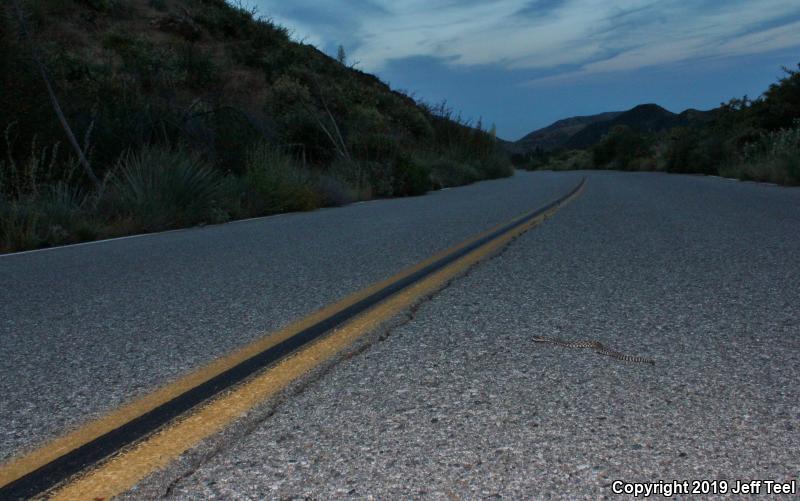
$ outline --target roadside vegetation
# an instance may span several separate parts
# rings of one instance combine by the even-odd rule
[[[21,250],[291,211],[309,210],[374,198],[418,195],[434,189],[511,175],[514,171],[491,130],[461,119],[445,105],[422,104],[347,64],[344,47],[333,59],[309,45],[293,41],[287,30],[256,13],[220,0],[11,0],[0,7],[0,251]],[[63,123],[55,108],[63,110]]]
[[[800,71],[785,68],[785,75],[756,100],[745,97],[732,100],[713,111],[713,119],[687,127],[679,127],[655,134],[642,133],[626,126],[617,126],[592,147],[582,150],[560,150],[547,152],[540,149],[517,157],[515,161],[519,167],[531,170],[540,169],[568,170],[573,169],[609,169],[635,171],[656,171],[709,174],[748,180],[764,181],[787,185],[800,185]]]

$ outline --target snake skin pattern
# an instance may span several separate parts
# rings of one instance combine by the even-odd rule
[[[627,355],[617,351],[608,348],[600,342],[591,340],[571,341],[565,341],[553,338],[545,337],[535,337],[532,339],[536,342],[549,343],[570,348],[587,348],[595,350],[596,353],[614,358],[623,362],[642,363],[654,365],[656,360],[642,357]]]

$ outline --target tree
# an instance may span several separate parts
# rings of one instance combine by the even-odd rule
[[[345,65],[346,65],[347,58],[345,49],[343,45],[339,45],[338,47],[337,56],[337,60],[340,64]]]
[[[754,111],[760,126],[769,130],[774,130],[792,127],[794,120],[800,116],[800,71],[787,68],[783,68],[785,75],[777,83],[773,83],[763,95],[763,99],[756,103]]]

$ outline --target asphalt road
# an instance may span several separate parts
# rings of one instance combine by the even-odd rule
[[[800,458],[800,190],[703,177],[592,172],[584,195],[417,308],[411,319],[362,352],[335,365],[280,403],[266,405],[128,494],[132,500],[165,495],[177,499],[408,498],[613,499],[613,481],[640,482],[710,480],[798,480]],[[0,259],[2,291],[0,334],[0,451],[7,457],[280,325],[525,210],[541,205],[574,186],[582,174],[541,172],[405,200],[382,201],[343,208]],[[627,364],[587,351],[533,343],[533,336],[599,340],[618,351],[656,359],[656,365]]]
[[[104,413],[242,345],[497,224],[542,205],[575,186],[578,176],[533,176],[522,173],[513,178],[433,193],[423,197],[378,201],[301,214],[295,214],[121,240],[0,257],[0,462],[16,455]]]

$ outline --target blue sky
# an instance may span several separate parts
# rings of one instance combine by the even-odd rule
[[[655,102],[675,112],[691,107],[707,110],[732,97],[757,96],[781,75],[781,66],[795,67],[800,60],[800,0],[290,0],[251,0],[242,3],[257,7],[259,15],[271,18],[290,29],[295,39],[310,43],[334,56],[339,45],[345,46],[349,61],[398,88],[434,104],[446,100],[466,118],[482,118],[485,124],[496,123],[500,137],[512,140],[563,117],[626,109],[641,103]]]

